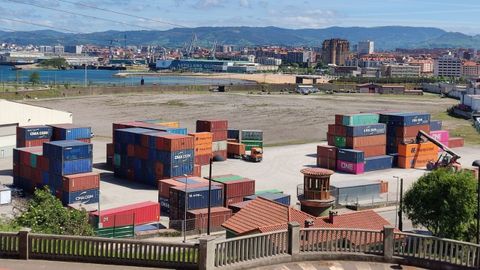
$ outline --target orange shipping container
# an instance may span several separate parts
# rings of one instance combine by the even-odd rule
[[[357,137],[346,137],[346,146],[349,148],[363,147],[370,146],[382,145],[386,145],[387,140],[386,139],[386,135],[384,134],[382,135],[367,136]]]
[[[388,183],[387,181],[383,181],[383,179],[380,183],[380,193],[388,193]]]
[[[240,156],[245,154],[245,144],[238,143],[234,143],[228,142],[227,145],[227,154],[232,155]]]
[[[427,155],[422,155],[410,157],[399,156],[398,159],[398,167],[401,168],[422,168],[426,167],[429,161],[433,161],[434,162],[437,160],[438,156],[438,152],[433,154]]]
[[[161,133],[157,134],[150,134],[150,135],[155,137],[156,143],[156,148],[159,150],[168,151],[172,152],[181,150],[190,149],[194,149],[194,138],[190,136],[174,134],[170,134],[166,135],[164,133]]]
[[[211,132],[197,132],[195,133],[190,133],[187,135],[195,137],[194,138],[194,143],[195,145],[200,144],[210,144],[212,143],[213,135]]]
[[[430,142],[425,142],[427,143],[415,144],[399,144],[398,147],[398,152],[399,156],[406,157],[412,157],[422,155],[433,156],[438,154],[439,148],[434,144]]]
[[[195,156],[211,155],[212,153],[212,144],[208,145],[205,145],[195,146]]]
[[[372,146],[368,146],[356,147],[353,149],[357,150],[365,152],[364,153],[365,158],[376,156],[381,156],[386,154],[386,145],[376,145]]]
[[[196,164],[194,165],[193,176],[200,177],[201,177],[201,175],[202,165]]]
[[[166,126],[164,127],[178,128],[180,127],[179,122],[175,122],[176,121],[172,122],[163,122],[155,123],[155,125]]]
[[[99,188],[100,176],[98,173],[90,172],[92,173],[86,173],[63,176],[62,183],[62,187],[64,192],[72,192]]]

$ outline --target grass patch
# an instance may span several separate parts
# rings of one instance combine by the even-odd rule
[[[462,118],[453,117],[446,112],[440,112],[432,115],[432,119],[439,120],[443,120],[443,129],[446,129],[450,131],[450,137],[461,137],[465,139],[465,143],[469,145],[480,145],[480,134],[475,128],[470,120],[466,120]]]

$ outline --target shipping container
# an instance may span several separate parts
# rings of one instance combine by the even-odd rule
[[[228,139],[232,139],[238,141],[240,141],[240,130],[236,129],[228,129],[227,133],[227,137]]]
[[[212,134],[212,141],[215,142],[222,141],[226,141],[228,136],[226,130],[222,131],[213,131]]]
[[[176,177],[178,178],[163,179],[158,181],[158,184],[159,196],[165,198],[169,198],[170,194],[170,188],[173,187],[180,187],[184,188],[185,186],[185,182],[187,182],[187,187],[188,185],[193,186],[197,186],[208,185],[208,180],[198,177],[187,177],[185,180],[185,177]]]
[[[327,144],[330,146],[335,146],[335,135],[328,133],[327,134]]]
[[[89,214],[92,219],[97,228],[100,222],[103,228],[120,227],[130,225],[139,225],[157,222],[160,220],[160,204],[157,202],[146,201],[148,202],[144,202],[127,205],[121,207],[102,210],[100,212],[96,211]]]
[[[270,189],[266,190],[259,190],[255,192],[255,195],[259,195],[267,193],[282,193],[283,195],[283,191],[276,189]]]
[[[446,130],[439,130],[435,131],[431,131],[430,133],[430,136],[436,140],[442,143],[448,143],[449,139],[449,132]]]
[[[227,156],[230,158],[242,158],[243,155],[245,155],[245,144],[239,143],[232,143],[228,142],[227,145]]]
[[[160,215],[163,216],[169,216],[170,214],[170,205],[169,198],[167,197],[162,197],[160,195],[158,200],[160,205]]]
[[[438,153],[439,149],[436,145],[430,142],[425,142],[427,143],[413,144],[399,144],[398,147],[398,152],[399,156],[406,157],[412,157],[422,155],[435,155]]]
[[[92,159],[92,144],[90,144],[74,140],[66,140],[64,141],[57,141],[45,143],[43,146],[43,151],[45,156],[51,160],[51,162],[59,160],[67,161],[81,159]]]
[[[339,160],[337,160],[337,170],[343,172],[355,174],[360,174],[364,173],[364,162],[359,163],[355,163]]]
[[[430,127],[427,123],[426,125],[403,126],[389,126],[389,130],[388,135],[394,136],[398,138],[416,137],[418,134],[420,130],[425,132],[428,133],[430,132]]]
[[[22,141],[34,140],[39,139],[46,139],[50,140],[53,132],[52,127],[48,126],[40,125],[36,125],[34,126],[18,126],[16,129],[17,136],[17,140],[19,139]]]
[[[201,177],[202,175],[201,176],[202,172],[202,165],[198,164],[196,164],[195,163],[194,168],[192,175],[196,177]]]
[[[198,209],[194,210],[189,210],[187,213],[187,230],[199,230],[204,231],[208,226],[208,209]],[[210,228],[213,230],[223,229],[222,224],[230,218],[232,214],[232,210],[222,207],[214,207],[210,209]]]
[[[156,149],[164,151],[173,152],[183,150],[194,149],[194,138],[190,136],[174,134],[148,134],[152,140],[155,140]]]
[[[328,133],[329,133],[336,136],[345,136],[347,135],[346,126],[340,125],[328,125]]]
[[[334,136],[334,145],[339,148],[345,148],[346,146],[346,137],[340,136]]]
[[[464,145],[464,139],[460,137],[450,137],[448,143],[448,147],[450,148],[454,148],[463,147]]]
[[[160,119],[149,119],[145,120],[138,120],[138,122],[142,122],[162,126],[174,128],[179,128],[180,126],[179,122],[177,121],[167,121]]]
[[[370,125],[377,124],[379,121],[379,116],[378,114],[364,113],[362,114],[351,114],[343,115],[342,125],[347,126],[351,126]]]
[[[332,170],[336,170],[336,159],[332,159],[323,157],[317,157],[317,166],[321,168],[324,168]]]
[[[358,147],[372,146],[381,145],[386,145],[387,143],[387,137],[384,135],[376,135],[372,136],[354,137],[346,137],[346,148],[355,149]]]
[[[65,160],[50,160],[49,163],[49,168],[50,172],[59,175],[69,175],[83,173],[87,173],[92,171],[92,159],[90,158],[88,159]]]
[[[214,141],[212,144],[212,152],[222,151],[226,151],[227,149],[227,141]]]
[[[232,175],[225,175],[223,176],[218,176],[212,177],[212,180],[223,185],[224,192],[225,202],[224,206],[228,206],[227,200],[231,198],[238,197],[242,197],[255,194],[255,180],[246,178],[240,176]]]
[[[202,187],[187,187],[187,210],[199,209],[208,207],[208,196],[209,188],[208,186]],[[170,218],[176,219],[180,218],[179,213],[183,213],[185,210],[185,190],[180,187],[171,187],[169,200],[170,204]],[[211,207],[221,207],[223,204],[223,191],[221,186],[213,185],[212,184],[210,196],[210,201]]]
[[[422,168],[426,167],[429,162],[436,162],[438,158],[438,153],[434,153],[436,154],[422,155],[418,155],[409,157],[399,156],[398,159],[398,167],[401,168]]]
[[[241,137],[240,139],[241,141],[246,140],[259,141],[263,141],[263,131],[259,130],[242,130],[241,133]]]
[[[91,190],[86,190],[71,192],[62,192],[60,195],[61,200],[64,205],[80,203],[83,204],[91,204],[98,203],[99,201],[99,189],[89,189]]]
[[[197,120],[196,123],[196,131],[199,132],[210,132],[219,130],[223,131],[227,131],[228,129],[228,121],[226,120],[212,119],[214,120]]]
[[[227,151],[225,150],[221,151],[216,151],[212,152],[212,155],[213,161],[223,161],[227,160],[228,154],[227,156]]]
[[[248,201],[244,201],[232,204],[231,204],[227,207],[232,210],[232,214],[234,214],[238,212],[244,208],[250,203],[253,202],[250,200]]]
[[[420,113],[410,112],[408,113],[384,113],[380,114],[380,122],[388,125],[395,126],[404,126],[425,125],[430,125],[430,114],[424,113]]]
[[[263,141],[246,140],[242,140],[241,143],[245,145],[245,150],[247,151],[251,151],[252,148],[263,148]]]
[[[93,172],[90,173],[76,174],[73,175],[63,176],[62,181],[62,190],[65,192],[72,192],[84,190],[95,189],[99,189],[100,178],[100,174]]]
[[[348,162],[355,163],[359,163],[364,162],[365,157],[363,151],[348,149],[338,149],[337,154],[337,160],[347,161]]]
[[[290,195],[281,193],[264,193],[266,194],[256,195],[245,196],[243,201],[253,200],[259,197],[269,200],[277,202],[284,205],[289,206],[290,204]]]
[[[365,125],[357,126],[346,126],[346,135],[348,136],[355,137],[366,136],[370,136],[386,134],[386,125],[382,123],[378,123],[380,124]]]
[[[195,137],[194,138],[194,144],[197,145],[211,144],[212,142],[213,134],[210,132],[197,132],[195,133],[190,133],[187,135]]]
[[[57,124],[53,125],[48,125],[53,128],[53,140],[75,140],[80,139],[91,138],[92,130],[91,132],[91,127],[88,127],[71,124]]]
[[[385,156],[380,156],[365,158],[365,162],[364,171],[367,172],[380,170],[389,169],[393,167],[393,157],[388,155],[383,155]]]
[[[194,160],[194,164],[204,166],[202,165],[207,165],[209,164],[211,157],[212,159],[212,154],[207,154],[209,155],[195,155]]]
[[[335,125],[343,125],[343,121],[344,115],[342,114],[335,114]]]
[[[376,156],[381,156],[386,154],[386,145],[376,145],[374,146],[369,146],[355,147],[355,150],[363,151],[364,153],[364,158]]]
[[[430,120],[430,131],[433,131],[442,130],[442,124],[443,124],[441,120]]]
[[[337,148],[334,146],[317,145],[317,157],[324,157],[330,159],[334,159],[334,161],[337,157]]]
[[[383,185],[381,181],[364,180],[361,179],[342,181],[331,185],[331,194],[335,199],[335,203],[338,205],[347,205],[367,203],[380,199],[381,190]]]

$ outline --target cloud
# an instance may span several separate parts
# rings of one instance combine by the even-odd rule
[[[239,2],[241,7],[247,8],[251,7],[250,4],[249,0],[240,0]]]
[[[194,6],[194,7],[199,8],[205,9],[208,8],[214,8],[223,7],[223,1],[221,0],[198,0]]]

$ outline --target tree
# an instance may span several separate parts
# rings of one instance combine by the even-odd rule
[[[68,64],[65,58],[58,57],[56,58],[46,59],[41,61],[40,64],[41,66],[48,67],[52,67],[58,69],[63,69],[67,67],[68,65]]]
[[[69,235],[78,235],[89,236],[94,234],[93,228],[88,221],[88,216],[85,210],[81,211],[78,210],[65,208],[59,200],[51,194],[48,187],[35,190],[33,197],[29,202],[25,209],[22,209],[20,215],[15,218],[15,224],[18,226],[31,228],[33,232],[52,234]]]
[[[36,72],[32,72],[29,76],[29,81],[34,85],[38,84],[42,81],[40,79],[40,75],[39,73],[35,71]]]
[[[403,210],[414,225],[421,225],[425,227],[436,236],[441,237],[461,240],[472,241],[475,234],[469,233],[475,224],[477,183],[472,173],[467,171],[454,172],[448,169],[437,169],[421,177],[406,193],[404,197],[404,201]]]

